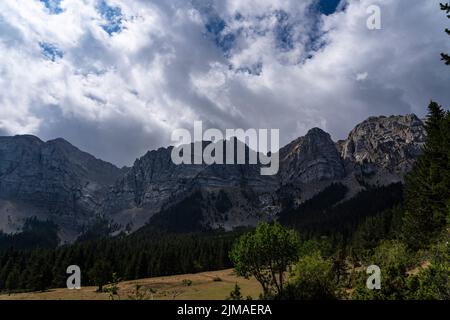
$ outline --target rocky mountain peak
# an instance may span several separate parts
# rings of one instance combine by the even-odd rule
[[[420,153],[426,138],[426,133],[422,122],[415,114],[405,115],[406,116],[374,117],[370,118],[355,127],[351,132],[346,140],[338,143],[342,158],[348,161],[367,166],[375,165],[392,173],[402,174],[410,170],[414,162]]]
[[[45,142],[33,136],[0,137],[0,229],[8,231],[8,224],[32,215],[57,222],[65,232],[71,231],[74,239],[79,226],[88,223],[93,217],[100,215],[110,218],[128,230],[134,230],[167,213],[177,216],[176,223],[185,216],[185,203],[190,203],[190,212],[201,218],[200,224],[208,227],[231,229],[238,226],[254,225],[261,221],[274,219],[286,203],[297,205],[313,197],[333,183],[344,184],[348,190],[347,197],[352,197],[369,185],[385,185],[402,180],[402,176],[410,170],[419,155],[426,136],[422,121],[416,115],[371,117],[354,128],[346,140],[335,143],[328,133],[319,128],[313,128],[304,136],[293,141],[279,151],[280,169],[278,176],[261,176],[259,163],[255,165],[187,164],[175,165],[172,160],[172,147],[150,151],[136,161],[132,167],[119,169],[84,152],[62,139],[57,139]],[[238,144],[244,145],[247,157],[253,151],[242,142],[234,140],[222,142],[226,146],[234,141],[235,152]],[[199,142],[205,149],[212,142]]]
[[[52,217],[63,224],[70,224],[73,230],[85,218],[93,217],[96,212],[101,193],[106,191],[108,186],[119,177],[121,171],[113,165],[98,159],[87,153],[81,151],[65,140],[60,139],[44,142],[35,136],[0,137],[0,229],[2,229],[3,222],[31,216],[43,216]],[[11,218],[12,213],[20,211],[24,214],[16,214]],[[77,217],[78,221],[71,221]]]
[[[27,143],[39,145],[43,143],[44,143],[41,139],[33,135],[15,135],[17,136],[9,137],[0,137],[0,139],[9,140],[15,141],[19,143]]]
[[[282,169],[280,173],[283,184],[288,183],[297,183],[306,184],[326,180],[341,179],[345,173],[344,167],[342,163],[337,149],[329,134],[318,128],[313,128],[306,135],[292,142],[280,150],[280,160]]]

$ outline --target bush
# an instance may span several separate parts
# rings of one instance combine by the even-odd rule
[[[323,259],[318,251],[311,255],[302,257],[295,266],[292,276],[283,298],[291,300],[331,300],[338,299],[339,295],[338,284],[337,280],[333,272],[333,265],[331,261]]]
[[[245,300],[249,301],[254,299],[250,296],[248,296],[244,299],[241,293],[241,289],[236,282],[234,289],[231,291],[229,297],[226,298],[226,300],[231,301],[240,301]]]
[[[144,288],[144,290],[141,290],[143,285],[135,284],[135,291],[127,297],[131,300],[154,300],[154,295],[157,291],[151,288]]]
[[[409,291],[410,291],[408,298],[416,300],[450,300],[450,256],[449,252],[450,248],[448,244],[444,243],[441,243],[432,250],[435,254],[429,267],[420,271],[418,275],[411,277],[408,282]]]
[[[238,285],[237,283],[236,283],[234,288],[232,292],[231,290],[229,297],[228,296],[226,300],[233,301],[239,301],[244,300],[242,295],[241,293],[241,289]]]
[[[192,281],[188,279],[184,279],[182,282],[182,285],[188,287],[190,287],[193,283]]]
[[[414,266],[415,259],[409,253],[406,246],[402,243],[391,241],[384,241],[375,249],[375,253],[368,261],[367,266],[372,265],[378,265],[381,269],[381,290],[371,290],[367,288],[366,284],[368,276],[365,272],[361,272],[358,281],[358,285],[352,297],[357,300],[406,300],[409,294],[408,289],[407,274],[407,270]]]

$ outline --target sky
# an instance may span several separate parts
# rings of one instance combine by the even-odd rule
[[[450,69],[440,62],[440,52],[450,52],[450,40],[443,30],[449,26],[449,21],[439,9],[439,0],[110,0],[0,0],[0,135],[33,134],[44,140],[62,137],[83,150],[120,166],[130,165],[147,151],[171,144],[171,133],[178,128],[192,129],[195,121],[203,121],[205,128],[232,129],[265,128],[281,130],[281,146],[317,127],[329,132],[335,140],[345,138],[355,125],[371,116],[415,113],[422,118],[431,99],[450,107]],[[372,4],[381,8],[381,30],[368,30],[366,22],[370,15],[367,10]]]

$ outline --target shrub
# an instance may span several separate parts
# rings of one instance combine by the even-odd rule
[[[182,282],[183,286],[190,287],[193,283],[192,281],[188,279],[184,279]]]
[[[338,298],[338,283],[333,271],[333,265],[331,261],[323,259],[318,251],[311,255],[302,257],[294,267],[293,273],[285,294],[283,298],[293,300],[333,300]]]

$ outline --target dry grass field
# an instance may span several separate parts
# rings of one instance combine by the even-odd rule
[[[153,294],[153,299],[158,300],[224,300],[234,288],[236,282],[241,288],[241,292],[244,297],[251,296],[256,299],[261,292],[259,283],[254,279],[247,280],[243,278],[235,276],[232,269],[227,270],[165,277],[160,277],[120,282],[118,292],[119,296],[115,296],[115,299],[127,300],[135,297],[135,289],[137,284],[142,286],[141,292],[145,289],[152,289],[157,292]],[[79,290],[59,289],[54,289],[44,292],[22,293],[9,295],[5,294],[0,295],[0,300],[107,300],[111,299],[108,293],[96,293],[96,287],[84,287]],[[185,284],[192,281],[190,285]],[[149,293],[147,298],[151,298]]]

